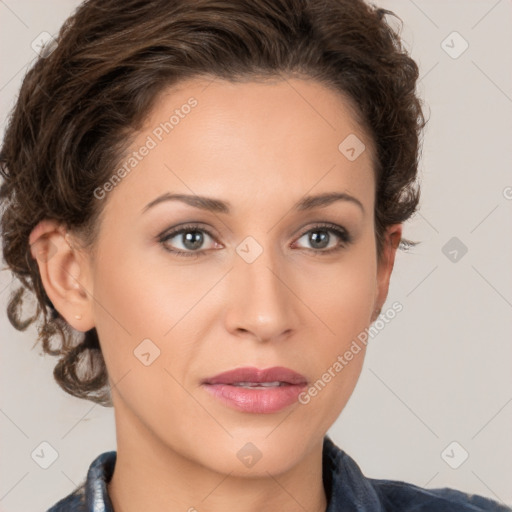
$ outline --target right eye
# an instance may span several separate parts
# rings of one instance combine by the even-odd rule
[[[191,257],[196,257],[205,254],[206,249],[201,249],[205,240],[205,235],[213,240],[215,245],[217,243],[214,239],[212,234],[208,231],[195,224],[182,226],[178,229],[170,231],[159,237],[159,242],[163,245],[164,249],[179,256]],[[183,247],[173,248],[170,246],[169,241],[176,238]]]

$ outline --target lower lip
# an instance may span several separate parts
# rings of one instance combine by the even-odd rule
[[[203,384],[203,387],[210,393],[226,405],[244,412],[257,413],[272,413],[277,412],[289,406],[298,401],[298,396],[307,384],[299,385],[288,385],[264,388],[255,388],[251,389],[227,384]]]

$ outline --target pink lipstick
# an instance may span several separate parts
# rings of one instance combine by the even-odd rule
[[[206,390],[226,405],[240,411],[254,413],[270,413],[277,412],[298,401],[298,396],[307,384],[306,378],[293,370],[283,367],[275,367],[264,369],[260,369],[252,367],[242,367],[227,371],[203,380],[202,385]]]

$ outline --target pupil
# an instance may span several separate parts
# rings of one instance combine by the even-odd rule
[[[195,249],[199,248],[202,244],[203,240],[202,233],[198,231],[190,231],[185,234],[185,238],[184,245],[189,249]]]
[[[316,231],[311,233],[310,240],[313,246],[317,248],[323,248],[327,246],[328,244],[328,233],[325,231]],[[317,235],[320,234],[320,236]]]

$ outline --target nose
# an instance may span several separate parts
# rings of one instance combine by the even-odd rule
[[[233,268],[228,276],[229,281],[227,291],[229,295],[228,306],[225,316],[226,327],[228,331],[236,336],[255,339],[261,341],[281,340],[288,337],[298,328],[299,316],[298,308],[300,303],[294,290],[294,280],[291,272],[285,271],[285,261],[277,261],[279,255],[272,255],[270,249],[266,249],[256,260],[251,263],[246,262],[243,258],[237,256]]]

